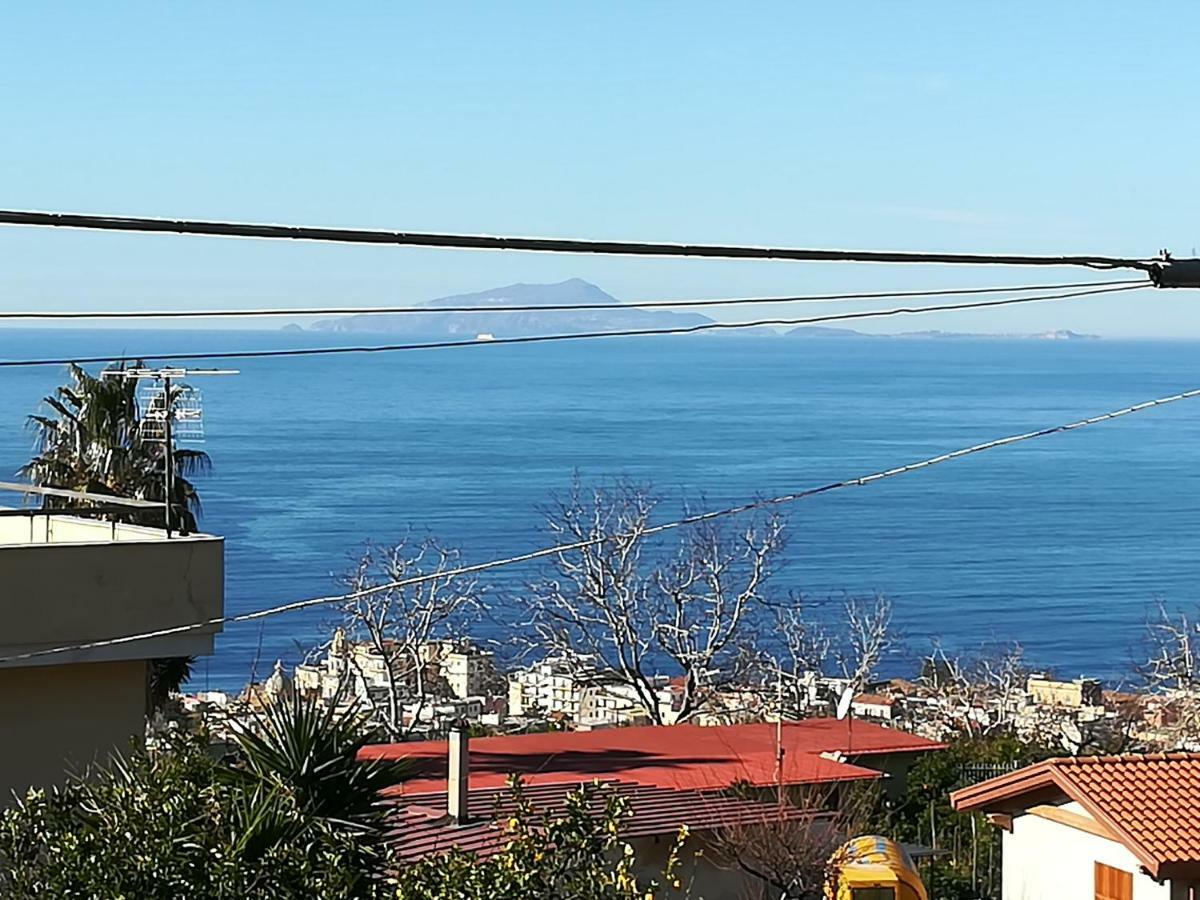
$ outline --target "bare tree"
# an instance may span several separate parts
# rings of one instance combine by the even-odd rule
[[[1156,690],[1181,691],[1192,691],[1200,688],[1200,623],[1183,612],[1171,614],[1161,600],[1156,602],[1152,616],[1147,621],[1147,640],[1150,646],[1150,657],[1140,670],[1149,687]]]
[[[786,898],[790,900],[821,900],[837,875],[835,854],[845,841],[854,836],[871,832],[879,802],[878,791],[874,785],[829,786],[809,785],[793,788],[783,815],[765,814],[761,820],[728,827],[709,836],[708,844],[716,859],[726,861],[760,880],[763,898]]]
[[[838,605],[837,620],[833,622],[818,620],[809,614],[802,598],[794,597],[789,604],[774,607],[775,637],[782,652],[778,658],[769,654],[764,656],[771,679],[778,678],[781,686],[787,685],[785,701],[798,714],[803,715],[808,708],[810,698],[804,694],[810,688],[806,680],[819,676],[842,679],[853,693],[860,693],[874,677],[879,665],[897,639],[891,624],[891,604],[884,596],[878,595],[870,599],[847,597]]]
[[[843,605],[845,632],[845,642],[833,641],[834,657],[842,677],[848,681],[851,690],[858,693],[870,682],[883,658],[895,641],[891,625],[892,608],[890,602],[880,594],[871,599],[848,598]]]
[[[1146,637],[1149,647],[1148,660],[1137,668],[1157,706],[1156,724],[1165,744],[1194,749],[1200,746],[1200,621],[1184,612],[1171,613],[1161,600],[1156,602],[1153,612],[1147,622]]]
[[[1015,730],[1017,713],[1021,707],[1029,674],[1023,658],[1024,652],[1020,644],[1013,643],[970,657],[948,654],[936,638],[929,654],[924,658],[919,683],[938,699],[944,726],[949,730],[976,736]]]
[[[972,737],[987,737],[998,734],[1010,734],[1045,751],[1070,756],[1125,752],[1137,748],[1136,734],[1142,714],[1140,701],[1125,702],[1100,712],[1087,708],[1034,701],[1029,694],[1029,680],[1034,673],[1025,662],[1022,646],[1016,643],[987,648],[972,656],[951,655],[935,640],[931,652],[925,658],[919,683],[937,703],[924,715],[924,721],[936,724],[943,734],[957,733]]]
[[[782,651],[782,658],[777,661],[780,668],[795,673],[810,671],[824,671],[831,656],[832,644],[829,629],[810,615],[802,597],[794,596],[788,604],[773,607],[776,630]]]
[[[783,521],[777,516],[746,516],[735,530],[718,521],[704,521],[680,530],[674,554],[657,551],[646,534],[656,502],[644,487],[623,481],[586,491],[579,483],[545,512],[547,526],[557,540],[581,546],[555,556],[552,573],[529,587],[533,641],[583,678],[602,667],[613,680],[630,688],[656,724],[665,722],[654,674],[664,662],[683,676],[675,721],[684,721],[695,715],[719,688],[737,681],[747,655],[743,652],[763,606],[772,563],[782,545]]]
[[[354,597],[343,604],[344,628],[350,646],[344,650],[346,675],[358,683],[359,691],[375,721],[393,740],[410,736],[424,708],[443,692],[437,684],[437,660],[434,651],[437,642],[462,638],[470,621],[483,609],[484,593],[474,578],[450,574],[460,563],[460,551],[444,547],[430,536],[415,540],[407,538],[390,547],[368,545],[347,582]],[[402,714],[406,703],[413,706],[408,722]],[[420,576],[430,576],[416,583],[396,584]]]

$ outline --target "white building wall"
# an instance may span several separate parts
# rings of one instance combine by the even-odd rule
[[[1133,873],[1133,900],[1172,900],[1170,885],[1157,883],[1142,872],[1140,864],[1130,851],[1121,844],[1053,821],[1026,814],[1014,818],[1012,831],[1003,835],[1002,900],[1094,900],[1094,864],[1098,862]],[[1061,807],[1065,810],[1086,815],[1076,803]]]

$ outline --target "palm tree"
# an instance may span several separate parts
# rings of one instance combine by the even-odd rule
[[[58,388],[43,401],[48,413],[31,415],[27,421],[37,435],[36,454],[19,472],[37,485],[162,502],[164,498],[164,454],[171,451],[174,463],[172,519],[184,533],[195,530],[201,502],[190,478],[211,468],[209,457],[201,451],[180,448],[144,438],[136,392],[138,382],[132,378],[94,376],[73,362],[68,367],[71,382]],[[170,693],[178,691],[190,672],[191,657],[152,659],[147,671],[147,712],[161,708]],[[151,526],[162,525],[162,519],[156,510],[131,509],[109,515],[116,520]],[[63,507],[74,501],[46,496],[42,498],[43,507]],[[143,368],[143,360],[130,362],[128,368]],[[106,371],[123,371],[127,366],[123,362]],[[172,387],[173,394],[186,386]]]
[[[20,473],[36,484],[161,502],[164,497],[164,443],[143,438],[135,379],[94,376],[74,363],[68,367],[71,381],[43,400],[49,414],[30,415],[28,422],[37,435],[36,454]],[[205,452],[171,446],[174,466],[172,517],[184,532],[195,530],[201,504],[191,478],[208,471],[212,463]],[[154,511],[132,510],[114,515],[119,520],[150,525],[162,524]],[[42,504],[49,507],[66,505],[67,500],[45,497]],[[143,367],[141,360],[130,363],[127,368]],[[127,367],[121,363],[107,371],[121,371]],[[172,387],[173,395],[187,388],[181,385]]]
[[[160,658],[150,659],[147,669],[146,706],[146,716],[152,716],[154,712],[163,708],[172,693],[177,693],[190,676],[195,659],[193,656]]]

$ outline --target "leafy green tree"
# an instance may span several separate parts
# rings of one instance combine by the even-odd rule
[[[936,859],[922,871],[932,896],[950,899],[999,897],[1000,841],[998,832],[978,813],[957,812],[950,806],[949,795],[954,789],[1015,769],[1051,755],[1047,750],[1004,732],[985,737],[961,736],[950,741],[944,751],[924,755],[909,771],[905,796],[891,812],[891,831],[898,839],[949,851],[949,857]]]
[[[398,869],[396,900],[648,900],[687,893],[680,877],[680,853],[687,831],[680,832],[668,859],[661,883],[640,881],[635,872],[637,861],[634,849],[620,838],[621,824],[628,815],[627,801],[617,795],[602,798],[600,785],[585,786],[569,795],[562,811],[538,814],[524,797],[519,780],[511,782],[515,811],[502,825],[506,833],[506,846],[498,855],[481,859],[460,850],[422,860]],[[594,813],[603,798],[600,815]]]
[[[384,816],[377,791],[401,778],[404,768],[393,762],[358,762],[354,757],[366,739],[355,718],[330,719],[298,701],[264,717],[263,728],[238,735],[232,760],[216,760],[201,736],[175,736],[159,751],[140,751],[51,791],[33,791],[0,816],[0,896],[7,898],[180,898],[370,898],[391,895],[384,879],[387,863],[381,840]]]

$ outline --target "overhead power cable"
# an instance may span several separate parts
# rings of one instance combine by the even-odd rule
[[[474,574],[576,551],[621,537],[633,536],[622,531],[542,548],[510,556],[392,581],[365,589],[342,594],[304,599],[245,613],[215,617],[187,624],[87,642],[42,649],[0,657],[0,665],[65,653],[80,652],[214,627],[257,620],[315,607],[347,602],[387,591],[442,579]],[[1198,388],[1063,424],[995,439],[862,476],[848,478],[778,496],[696,514],[650,526],[638,533],[649,536],[721,518],[787,504],[834,491],[863,486],[979,453],[1051,435],[1075,430],[1161,406],[1200,396]]]
[[[387,306],[164,310],[133,310],[111,311],[68,310],[52,311],[42,310],[0,311],[0,320],[116,320],[277,317],[300,317],[321,315],[505,313],[559,311],[620,311],[630,309],[718,307],[794,303],[820,303],[883,299],[1011,293],[1139,284],[1149,286],[1144,279],[1118,280],[998,287],[844,293],[740,298],[633,301],[626,303],[568,303],[491,306]]]
[[[847,250],[577,239],[436,233],[250,223],[11,210],[0,210],[0,224],[128,232],[181,234],[264,239],[276,239],[477,250],[529,251],[555,253],[802,261],[815,262],[900,263],[1037,266],[1079,266],[1097,269],[1126,268],[1152,272],[1161,266],[1161,261],[1094,255],[1029,255]]]
[[[1000,307],[1026,303],[1043,302],[1146,289],[1150,285],[1138,284],[1100,288],[1055,294],[1016,297],[971,303],[955,303],[916,307],[899,307],[797,318],[762,319],[745,322],[711,322],[688,326],[563,333],[500,338],[455,340],[379,345],[367,345],[211,352],[157,353],[66,358],[0,360],[0,368],[156,360],[189,361],[321,356],[513,345],[595,339],[694,334],[710,331],[746,329],[756,327],[789,326],[939,312]]]

